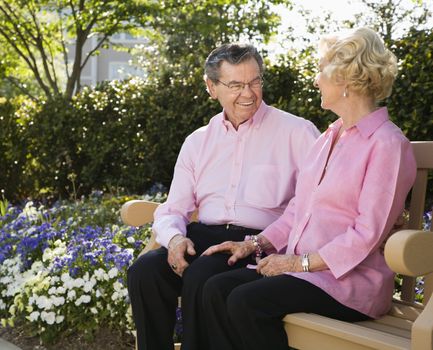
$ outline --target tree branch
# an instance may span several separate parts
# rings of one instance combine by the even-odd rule
[[[59,89],[57,83],[57,79],[55,75],[55,70],[53,65],[53,61],[50,62],[50,60],[46,52],[44,44],[45,41],[43,33],[41,32],[40,25],[35,12],[30,6],[27,6],[28,9],[33,22],[33,24],[37,34],[36,37],[36,47],[40,53],[45,74],[49,84],[54,91],[56,95],[59,95]],[[53,68],[50,71],[50,65]]]
[[[20,90],[26,95],[32,99],[33,101],[38,102],[39,100],[38,98],[33,95],[30,91],[20,84],[18,80],[10,76],[6,76],[5,79],[11,83],[12,85],[16,87]]]
[[[58,11],[59,20],[60,30],[60,41],[62,49],[63,59],[65,67],[66,75],[66,76],[68,80],[70,76],[69,71],[69,61],[67,53],[67,48],[66,46],[64,34],[63,19],[61,12],[62,11]]]

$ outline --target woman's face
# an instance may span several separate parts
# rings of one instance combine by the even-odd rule
[[[338,104],[342,102],[344,91],[344,84],[339,84],[334,81],[330,78],[329,73],[327,70],[327,67],[329,71],[328,63],[323,60],[320,60],[319,68],[319,72],[316,76],[314,82],[314,86],[320,90],[321,96],[321,107],[324,109],[334,111]]]

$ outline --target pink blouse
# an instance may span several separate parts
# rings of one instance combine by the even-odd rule
[[[341,303],[374,318],[381,316],[389,310],[394,284],[394,275],[385,262],[380,246],[386,238],[398,217],[403,212],[405,199],[414,181],[416,174],[416,164],[411,145],[399,128],[389,120],[387,108],[381,108],[362,119],[354,126],[345,131],[336,145],[325,168],[331,145],[342,124],[340,119],[333,123],[319,138],[311,150],[299,174],[295,195],[281,217],[262,232],[280,253],[298,254],[317,251],[330,269],[316,272],[288,273],[305,280],[319,287]]]

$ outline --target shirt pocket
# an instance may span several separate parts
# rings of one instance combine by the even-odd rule
[[[280,206],[286,191],[282,188],[280,172],[280,167],[273,165],[257,165],[252,167],[248,175],[244,190],[244,196],[245,202],[255,207],[270,208],[275,208]]]

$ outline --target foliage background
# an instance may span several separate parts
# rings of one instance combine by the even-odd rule
[[[184,138],[195,129],[203,125],[220,110],[219,104],[209,98],[202,79],[203,71],[202,67],[207,54],[219,43],[231,40],[250,41],[262,48],[263,57],[267,57],[265,46],[275,32],[280,19],[270,8],[270,4],[284,4],[290,7],[291,1],[257,1],[252,3],[244,0],[214,2],[202,0],[197,2],[179,1],[159,1],[160,10],[154,8],[153,17],[146,12],[134,20],[150,26],[148,45],[134,53],[147,75],[144,79],[135,78],[123,81],[104,82],[95,87],[84,87],[71,98],[65,95],[55,95],[37,100],[1,89],[0,108],[0,189],[4,197],[15,202],[28,198],[50,200],[85,195],[96,189],[114,193],[143,193],[156,183],[169,187],[176,157]],[[392,96],[386,101],[393,121],[400,126],[411,140],[433,140],[433,32],[431,28],[421,26],[424,16],[412,21],[412,26],[400,38],[393,38],[391,34],[401,18],[392,2],[361,0],[374,8],[376,16],[368,19],[370,25],[382,33],[388,45],[398,56],[400,71]],[[266,59],[264,98],[267,103],[310,120],[322,131],[336,118],[333,114],[320,108],[320,96],[312,83],[316,73],[315,42],[307,42],[302,49],[289,51],[275,60]],[[312,18],[308,30],[315,33],[327,32],[339,26],[328,19],[325,23]],[[357,23],[341,23],[340,28],[364,24],[362,16]],[[288,30],[287,41],[293,38]]]

